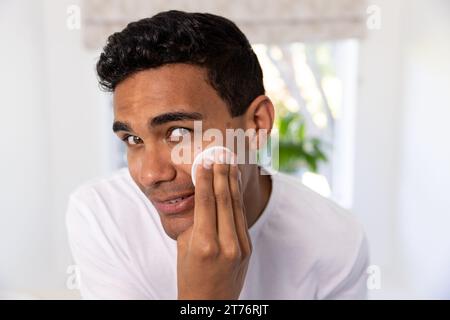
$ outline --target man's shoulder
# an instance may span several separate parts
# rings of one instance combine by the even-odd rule
[[[355,215],[348,210],[343,208],[334,201],[319,194],[303,184],[299,178],[282,173],[277,173],[273,178],[278,187],[277,194],[277,203],[278,211],[284,210],[283,214],[289,216],[289,218],[300,223],[309,229],[313,228],[317,231],[322,231],[332,236],[336,233],[340,233],[344,230],[362,231],[362,226]]]
[[[73,190],[70,195],[70,199],[81,202],[88,202],[97,200],[100,198],[114,198],[119,194],[121,197],[132,194],[138,194],[138,190],[131,177],[127,168],[122,168],[111,173],[105,176],[94,178],[83,183]]]
[[[143,212],[148,212],[149,209],[145,197],[132,179],[127,168],[122,168],[108,175],[90,180],[77,187],[69,196],[68,208],[66,216],[67,221],[82,216],[91,219],[95,219],[104,223],[112,220],[126,224],[131,224],[133,221],[129,219],[130,215],[136,217]]]
[[[288,240],[297,243],[301,252],[308,252],[318,265],[323,267],[324,269],[351,265],[365,249],[365,233],[362,225],[357,216],[340,206],[332,200],[322,196],[306,186],[298,178],[279,173],[274,178],[279,187],[277,203],[277,213],[279,217],[275,223],[281,223],[280,229],[288,230],[292,238]]]
[[[136,232],[145,228],[150,229],[157,225],[157,215],[153,215],[153,208],[150,203],[131,177],[126,167],[106,176],[90,180],[77,187],[71,194],[69,198],[66,213],[66,225],[70,233],[77,232],[80,237],[88,235],[90,232],[98,237],[101,233],[103,237],[117,237],[121,238],[133,235],[141,240],[146,236],[146,232]],[[122,245],[119,241],[118,246]]]

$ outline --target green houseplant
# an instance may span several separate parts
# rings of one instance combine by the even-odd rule
[[[276,127],[278,128],[279,140],[279,160],[278,167],[280,171],[291,173],[303,168],[305,168],[313,172],[317,172],[320,163],[328,161],[327,157],[323,149],[325,144],[319,139],[315,137],[307,137],[306,132],[306,125],[303,116],[299,113],[295,113],[287,111],[278,116],[275,122]]]

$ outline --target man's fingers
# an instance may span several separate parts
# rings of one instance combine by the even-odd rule
[[[198,165],[196,176],[195,206],[194,223],[194,233],[204,236],[212,240],[216,239],[220,245],[220,249],[226,257],[234,259],[244,256],[248,257],[251,252],[251,244],[246,221],[241,192],[238,179],[239,171],[237,165],[231,165],[224,162],[224,157],[216,158],[211,170]]]
[[[217,222],[219,242],[227,247],[232,251],[236,251],[234,245],[238,246],[238,241],[234,221],[230,190],[229,185],[229,164],[223,164],[215,163],[213,166],[214,177],[213,178],[215,201],[216,199],[217,218]],[[230,254],[237,253],[235,252],[231,252]]]
[[[239,169],[237,165],[231,165],[230,167],[229,182],[233,208],[236,231],[241,249],[244,255],[249,256],[251,252],[252,248],[250,236],[248,232],[248,229],[242,197],[242,192],[240,186],[240,174]]]
[[[215,239],[217,236],[217,229],[216,210],[215,197],[213,191],[213,172],[211,166],[207,164],[205,165],[199,165],[196,170],[195,204],[194,221],[194,231],[211,238]]]

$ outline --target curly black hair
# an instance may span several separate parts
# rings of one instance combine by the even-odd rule
[[[129,23],[122,31],[114,33],[109,37],[96,66],[100,85],[105,91],[113,91],[120,82],[135,72],[172,63],[185,63],[204,67],[207,71],[207,81],[216,90],[218,94],[226,103],[232,116],[241,116],[256,97],[265,93],[262,70],[258,60],[247,38],[232,21],[220,16],[206,13],[191,13],[180,11],[173,10],[159,13],[152,17]]]

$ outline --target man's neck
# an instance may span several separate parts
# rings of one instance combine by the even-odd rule
[[[255,165],[251,168],[248,179],[247,184],[243,186],[244,190],[243,201],[244,199],[245,210],[248,227],[249,229],[257,221],[266,207],[270,197],[272,189],[272,180],[270,175],[264,175],[260,173],[260,168]]]

